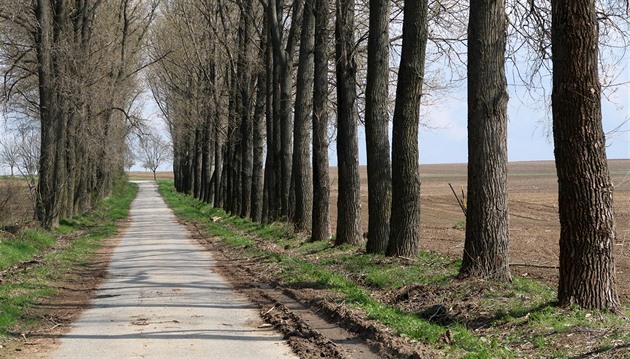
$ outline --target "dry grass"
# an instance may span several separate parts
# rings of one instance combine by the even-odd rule
[[[24,179],[16,177],[0,177],[0,226],[4,228],[23,224],[32,220],[33,216],[33,199],[28,181]]]

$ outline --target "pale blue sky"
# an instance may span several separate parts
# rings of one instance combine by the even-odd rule
[[[452,100],[436,109],[428,110],[432,125],[439,128],[420,130],[420,163],[465,163],[467,159],[467,107],[465,101]],[[508,156],[510,161],[553,160],[553,141],[549,132],[551,125],[551,120],[544,105],[524,104],[516,97],[515,91],[511,89],[509,107],[508,142]],[[603,112],[604,130],[608,132],[617,127],[630,116],[630,94],[627,85],[619,90],[612,98],[616,103],[611,103],[606,98],[602,100]],[[630,158],[630,123],[626,123],[619,132],[607,137],[607,153],[609,159]]]

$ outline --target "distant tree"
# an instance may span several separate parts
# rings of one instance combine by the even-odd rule
[[[156,172],[159,167],[172,158],[171,143],[163,138],[162,135],[154,133],[150,133],[140,137],[137,157],[141,162],[143,167],[153,172],[154,180],[157,180]]]
[[[368,193],[368,212],[369,216],[367,246],[367,253],[384,253],[389,239],[389,224],[391,209],[391,169],[390,156],[388,99],[389,63],[389,18],[390,0],[370,0],[370,8],[368,48],[368,58],[366,100],[365,123],[367,155]]]
[[[355,0],[336,0],[336,9],[335,37],[336,51],[337,107],[337,145],[338,167],[338,187],[337,222],[335,244],[359,244],[362,237],[360,214],[360,205],[361,207],[358,149],[358,126],[357,103],[356,74],[357,69],[354,33],[354,24]]]
[[[17,138],[19,138],[18,151],[19,160],[17,168],[21,175],[29,179],[33,186],[38,173],[40,154],[40,136],[38,128],[30,126],[20,126],[17,130]]]
[[[390,238],[386,252],[387,256],[396,256],[415,257],[419,250],[420,224],[420,186],[418,137],[420,101],[422,96],[427,39],[428,35],[427,18],[428,0],[408,1],[404,4],[403,40],[393,123],[392,152],[392,208],[390,226]]]
[[[602,125],[601,100],[601,86],[598,74],[598,16],[595,6],[595,0],[552,0],[552,47],[553,79],[552,103],[555,156],[559,190],[560,244],[560,262],[558,296],[559,305],[564,306],[575,304],[585,308],[619,310],[620,305],[615,286],[615,269],[613,255],[616,237],[613,207],[613,190],[607,165],[605,138]]]
[[[506,25],[505,0],[472,0],[470,4],[468,35],[468,185],[466,220],[466,234],[462,265],[460,269],[460,276],[474,276],[510,281],[508,253],[509,234],[508,229],[507,174],[507,111],[508,97],[505,67]]]
[[[20,159],[20,152],[19,145],[14,136],[6,136],[0,143],[0,162],[10,168],[10,174],[12,178],[14,175],[14,169],[18,166]]]

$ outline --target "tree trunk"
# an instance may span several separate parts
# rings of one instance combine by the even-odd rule
[[[356,71],[354,29],[354,0],[337,0],[335,33],[336,43],[337,106],[337,135],[338,179],[337,228],[336,232],[335,245],[348,244],[356,245],[360,243],[362,236],[360,216],[360,188],[358,154],[358,118],[356,110]]]
[[[46,228],[54,227],[58,221],[58,211],[59,199],[56,192],[55,176],[56,170],[55,160],[58,143],[55,130],[55,123],[59,114],[56,108],[54,89],[53,47],[51,9],[48,1],[38,0],[36,5],[35,12],[37,20],[36,48],[37,52],[39,91],[39,104],[41,127],[41,146],[36,215],[41,225]]]
[[[368,58],[365,125],[367,152],[368,193],[368,208],[369,216],[367,244],[366,249],[368,253],[384,253],[389,239],[389,225],[391,209],[391,177],[390,148],[388,128],[389,121],[388,106],[389,56],[389,0],[370,0],[370,27],[368,42]]]
[[[507,157],[507,111],[508,97],[505,70],[506,20],[504,0],[473,0],[470,5],[468,36],[468,185],[466,227],[466,236],[460,276],[472,276],[507,281],[511,280],[509,265],[508,249],[509,237],[508,228]]]
[[[262,222],[263,215],[263,203],[264,183],[263,172],[264,168],[263,163],[264,159],[265,131],[265,122],[264,118],[267,92],[266,91],[266,71],[262,70],[258,72],[256,106],[254,118],[253,139],[253,168],[252,179],[251,202],[251,219],[255,222]],[[264,56],[264,50],[261,51],[261,56]],[[264,49],[264,42],[260,48]]]
[[[295,104],[293,166],[292,173],[295,192],[295,207],[292,217],[296,232],[308,231],[311,227],[312,211],[312,173],[310,161],[311,155],[310,151],[311,127],[308,119],[312,118],[313,88],[313,75],[314,67],[313,58],[314,36],[314,21],[313,6],[314,0],[306,0],[305,2],[300,44],[299,65],[297,76],[297,90]]]
[[[395,109],[393,120],[392,155],[392,207],[390,227],[390,238],[386,252],[388,256],[416,257],[419,250],[420,224],[420,185],[418,139],[419,111],[424,75],[424,68],[427,40],[427,0],[405,1],[404,11],[402,52],[398,78]]]
[[[252,106],[252,66],[249,52],[251,48],[250,44],[252,36],[251,31],[252,27],[250,17],[253,10],[252,4],[253,0],[247,0],[242,2],[241,15],[241,25],[239,28],[239,40],[240,44],[239,53],[239,61],[238,65],[240,93],[240,115],[241,119],[240,134],[241,163],[240,174],[240,191],[241,199],[239,215],[243,218],[251,216],[251,198],[253,167],[253,129]]]
[[[193,197],[197,199],[201,199],[201,195],[202,163],[202,155],[203,151],[202,142],[202,135],[201,130],[198,125],[195,125],[193,151],[194,149],[193,156]]]
[[[253,166],[251,202],[252,203],[251,216],[252,221],[262,223],[264,220],[265,201],[266,185],[264,161],[266,130],[265,118],[266,114],[268,94],[267,58],[268,46],[267,35],[268,31],[265,22],[263,33],[260,39],[259,56],[263,60],[257,74],[257,80],[256,101],[254,117],[253,142]]]
[[[266,127],[267,149],[264,172],[264,186],[262,223],[269,223],[275,221],[277,212],[276,209],[277,198],[276,185],[276,134],[275,136],[276,128],[275,113],[276,105],[275,100],[276,92],[274,84],[276,74],[271,39],[271,35],[267,32],[267,41],[265,49],[266,97],[265,113],[266,123]]]
[[[329,20],[329,0],[315,0],[314,14],[315,18],[314,65],[313,117],[313,197],[312,232],[311,241],[329,240],[331,233],[329,218],[330,194],[329,165],[328,150],[329,145],[328,134],[328,109],[327,105],[328,87],[328,44],[330,39]]]
[[[576,304],[584,308],[619,310],[620,305],[615,286],[615,269],[613,255],[616,234],[613,207],[612,185],[609,177],[601,112],[601,87],[598,75],[598,24],[594,0],[552,0],[552,33],[553,79],[552,106],[555,155],[559,189],[560,245],[560,263],[558,297],[561,307]]]
[[[274,57],[274,64],[277,75],[274,90],[275,108],[278,124],[275,135],[279,142],[276,146],[278,153],[276,160],[279,171],[276,177],[278,187],[280,216],[288,219],[292,158],[292,123],[291,118],[293,78],[292,74],[294,53],[300,29],[303,4],[304,0],[293,0],[293,14],[289,31],[286,37],[286,44],[283,49],[282,24],[279,20],[282,15],[282,1],[270,0],[267,7],[268,23],[272,41]]]
[[[213,165],[214,143],[212,136],[212,128],[213,126],[209,112],[204,110],[204,118],[205,118],[203,126],[203,144],[202,167],[203,176],[202,181],[202,200],[206,203],[211,203],[212,199],[211,198],[212,194],[211,181]]]
[[[213,178],[214,184],[214,199],[213,208],[223,208],[224,202],[224,198],[222,190],[224,168],[223,164],[224,142],[222,139],[222,132],[224,129],[224,124],[218,107],[215,111],[215,115],[216,127],[214,132],[215,138],[215,159],[214,164],[215,166]]]

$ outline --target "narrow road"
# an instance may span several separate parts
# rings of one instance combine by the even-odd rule
[[[131,208],[131,223],[113,257],[109,269],[108,278],[98,290],[90,308],[84,312],[68,333],[62,337],[59,348],[51,354],[53,358],[289,358],[295,357],[281,335],[269,328],[261,328],[262,323],[256,307],[236,293],[224,279],[212,270],[214,263],[211,254],[191,239],[185,227],[177,223],[175,217],[158,194],[154,183],[139,183],[139,193]]]

